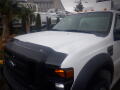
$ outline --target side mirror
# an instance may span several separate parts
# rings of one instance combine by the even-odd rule
[[[114,29],[114,40],[120,40],[120,29],[116,29],[115,31]]]

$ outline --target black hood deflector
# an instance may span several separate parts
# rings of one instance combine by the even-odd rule
[[[18,56],[27,58],[27,60],[31,60],[35,62],[39,62],[38,63],[40,62],[50,65],[60,66],[65,58],[66,58],[67,54],[55,51],[52,49],[48,47],[44,46],[31,43],[27,42],[23,42],[15,39],[12,40],[7,43],[5,50],[7,54],[8,53],[12,55],[10,56]]]

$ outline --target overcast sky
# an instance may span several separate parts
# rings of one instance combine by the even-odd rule
[[[78,1],[76,0],[61,0],[63,4],[63,5],[67,11],[69,11],[73,12],[76,5],[75,1]],[[91,2],[92,3],[96,1],[97,0],[81,0],[84,2]],[[117,1],[117,5],[119,2],[119,7],[120,5],[120,0],[114,0],[112,1]],[[85,6],[84,5],[84,7],[85,7]]]

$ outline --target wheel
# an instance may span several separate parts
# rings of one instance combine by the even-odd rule
[[[94,87],[93,85],[92,90],[109,90],[108,84],[107,86],[106,83],[108,82],[104,81],[101,81],[101,82],[94,84]]]
[[[90,90],[110,90],[111,80],[111,73],[110,72],[106,70],[103,70],[99,72],[100,73],[95,74],[93,78],[90,80],[93,82],[90,82],[89,87]]]

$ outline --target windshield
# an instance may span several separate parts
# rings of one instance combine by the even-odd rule
[[[93,13],[84,13],[75,15],[69,16],[61,20],[57,25],[53,27],[53,30],[64,31],[70,31],[75,32],[73,31],[77,32],[75,31],[80,32],[95,33],[108,33],[110,29],[112,18],[112,13],[108,12],[95,12]]]

